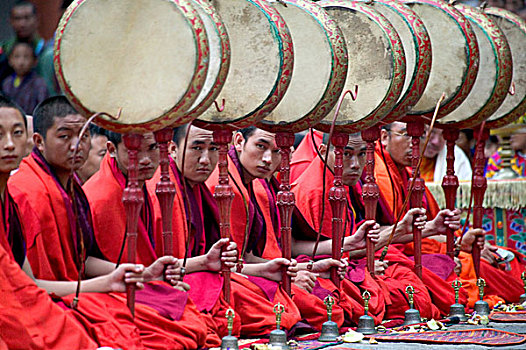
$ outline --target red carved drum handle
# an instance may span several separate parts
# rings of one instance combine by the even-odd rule
[[[213,136],[214,142],[218,144],[219,148],[218,155],[218,170],[219,168],[218,185],[215,187],[214,196],[217,202],[220,216],[220,232],[221,238],[231,238],[230,227],[231,208],[234,194],[228,178],[228,151],[229,145],[232,140],[232,132],[229,130],[222,129],[213,131]],[[231,289],[230,284],[230,269],[222,263],[221,271],[224,279],[223,291],[225,299],[230,304]],[[223,247],[221,251],[222,253],[225,248]]]
[[[140,211],[144,203],[143,194],[138,181],[138,151],[141,145],[142,135],[136,134],[125,134],[123,137],[124,144],[128,150],[128,182],[123,194],[123,202],[126,214],[126,234],[128,262],[132,264],[136,262],[137,228]],[[126,286],[127,298],[127,304],[132,314],[134,314],[135,294],[135,285],[130,284]]]
[[[166,128],[154,133],[155,139],[159,146],[160,158],[160,180],[156,185],[156,195],[160,204],[162,219],[163,255],[173,255],[173,242],[172,219],[172,209],[176,191],[175,184],[171,181],[169,171],[169,163],[170,165],[168,150],[168,146],[173,136],[173,132],[172,128]]]
[[[280,190],[277,194],[277,204],[280,215],[280,230],[282,255],[284,259],[291,260],[291,225],[292,215],[295,204],[295,196],[290,190],[290,158],[291,148],[294,144],[295,137],[293,133],[285,132],[278,132],[275,137],[276,145],[280,148],[281,160],[280,174],[281,178]],[[291,296],[291,279],[287,272],[289,267],[285,266],[282,269],[282,284],[285,291]]]
[[[362,189],[365,206],[365,220],[375,220],[376,216],[376,210],[380,192],[374,176],[375,154],[375,143],[380,137],[380,126],[374,126],[366,130],[362,131],[362,139],[367,142],[365,174],[365,182]],[[375,245],[367,235],[366,240],[366,251],[367,267],[371,276],[375,276],[374,267]]]
[[[412,166],[413,170],[412,179],[415,182],[413,192],[410,199],[410,208],[422,208],[423,197],[425,190],[425,181],[420,177],[419,170],[417,169],[420,157],[420,139],[424,133],[424,123],[417,121],[407,123],[407,132],[412,138],[411,142],[412,152]],[[414,261],[415,259],[415,272],[420,279],[422,278],[422,233],[420,229],[416,227],[413,220]]]
[[[454,149],[456,140],[458,139],[459,133],[458,129],[454,129],[450,128],[443,131],[443,135],[447,143],[447,153],[446,157],[447,167],[446,174],[443,179],[442,186],[445,196],[446,204],[446,208],[450,210],[454,210],[457,190],[459,186],[458,178],[455,174],[454,164],[455,158]],[[447,254],[450,258],[454,259],[455,242],[454,231],[448,227],[446,229]]]
[[[347,144],[349,138],[347,134],[335,132],[332,137],[331,142],[334,147],[335,158],[334,167],[334,179],[333,186],[329,191],[329,200],[332,211],[332,258],[336,260],[340,260],[342,255],[343,217],[346,201],[346,191],[343,185],[342,177],[343,175],[343,149]],[[340,280],[337,267],[332,267],[330,275],[333,282],[339,289],[340,286]]]

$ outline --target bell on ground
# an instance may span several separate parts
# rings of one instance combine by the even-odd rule
[[[482,278],[478,278],[477,283],[477,285],[479,289],[479,294],[480,300],[476,302],[474,308],[475,312],[480,315],[483,316],[489,316],[490,310],[489,305],[487,302],[483,301],[484,292],[484,288],[486,284],[485,280]]]
[[[414,324],[421,323],[421,319],[420,314],[418,310],[414,309],[414,297],[413,299],[414,292],[414,288],[410,285],[409,284],[406,288],[406,293],[408,294],[409,300],[409,304],[410,308],[409,309],[405,311],[405,316],[403,325],[409,325]]]
[[[457,279],[453,281],[452,286],[455,292],[455,303],[452,305],[450,307],[449,317],[458,317],[460,322],[465,322],[467,321],[467,317],[465,313],[465,309],[463,305],[459,303],[459,291],[462,286],[462,282]]]
[[[235,318],[234,310],[230,308],[231,309],[228,309],[226,313],[226,317],[228,321],[227,326],[228,331],[228,335],[222,338],[221,349],[222,350],[239,350],[237,338],[233,336],[232,337],[233,322],[234,316]]]
[[[324,304],[326,305],[327,311],[328,321],[324,322],[322,326],[322,330],[320,336],[318,340],[321,342],[332,342],[336,341],[339,334],[339,329],[337,324],[331,320],[332,316],[332,308],[335,302],[333,297],[330,295],[324,299]]]
[[[372,317],[368,315],[370,294],[366,289],[362,296],[364,300],[364,305],[365,313],[359,319],[358,327],[356,331],[365,335],[375,334],[377,333],[374,320]]]
[[[282,304],[279,303],[274,306],[274,312],[276,315],[276,319],[277,329],[272,331],[270,334],[269,345],[272,345],[272,349],[276,349],[289,350],[287,343],[287,336],[284,331],[280,329],[281,321],[281,315],[285,310]]]
[[[490,312],[489,304],[486,302],[482,300],[480,300],[475,303],[474,310],[478,315],[485,316],[489,316]]]
[[[521,304],[525,302],[526,300],[526,292],[524,295],[523,293],[520,297],[520,302]]]

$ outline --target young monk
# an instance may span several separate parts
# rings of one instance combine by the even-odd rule
[[[190,295],[208,302],[209,306],[203,304],[200,310],[210,312],[211,300],[221,298],[222,280],[217,272],[220,268],[219,260],[213,267],[203,263],[196,269],[191,266],[191,261],[210,255],[220,238],[218,207],[213,195],[204,183],[216,167],[218,160],[218,146],[213,140],[213,132],[193,126],[184,125],[174,130],[170,164],[170,175],[176,186],[176,195],[174,202],[172,219],[173,227],[173,244],[174,256],[183,258],[186,254],[190,258],[185,269],[191,273],[186,275],[184,280],[191,284]],[[285,306],[285,311],[282,315],[282,326],[289,331],[301,320],[299,312],[292,300],[275,283],[281,279],[281,266],[291,264],[289,272],[293,276],[295,269],[291,262],[280,258],[264,264],[245,265],[243,271],[251,276],[232,273],[231,298],[237,317],[241,324],[240,332],[243,337],[254,337],[268,335],[276,326],[276,319],[273,309],[278,302]],[[147,182],[148,187],[153,191],[161,178],[158,170],[153,179]],[[218,313],[214,312],[214,319],[225,320],[224,311]],[[160,221],[160,209],[156,202],[157,217]],[[156,230],[156,237],[161,238],[162,232]],[[190,243],[186,252],[186,241],[190,236]],[[167,271],[167,277],[171,277],[172,271]],[[187,139],[185,152],[185,137]],[[269,292],[265,294],[265,287]],[[202,297],[206,295],[214,298]],[[183,165],[183,155],[185,160]]]
[[[229,169],[235,194],[233,207],[241,210],[233,210],[231,224],[233,237],[240,247],[246,246],[244,258],[247,263],[263,261],[281,256],[282,252],[278,242],[279,232],[279,225],[275,194],[277,190],[276,180],[272,176],[280,163],[281,157],[275,143],[273,134],[254,128],[248,128],[242,130],[234,135],[234,146],[229,152]],[[356,312],[358,304],[343,293],[328,279],[328,272],[331,266],[338,266],[341,270],[346,271],[346,267],[331,259],[322,259],[313,264],[312,269],[308,269],[309,263],[305,262],[298,264],[299,272],[293,283],[293,299],[303,316],[310,324],[319,329],[326,318],[322,299],[331,293],[337,301],[336,310],[344,313],[347,324],[357,321],[363,313]],[[331,246],[329,242],[324,242],[319,251],[319,255],[329,255]],[[362,240],[365,231],[361,231],[362,239],[354,237],[345,244],[353,247]],[[217,183],[217,172],[214,172],[207,183],[212,189]],[[377,235],[378,231],[373,222],[368,222],[363,228],[372,227],[372,235]],[[300,223],[305,221],[296,209],[294,222]],[[248,204],[248,221],[244,206],[244,199]],[[245,238],[245,230],[247,221],[249,223],[248,232]],[[310,236],[315,236],[315,232],[309,232]],[[344,322],[339,319],[334,322]],[[270,183],[265,179],[272,179]],[[300,244],[304,242],[294,242]]]
[[[84,163],[90,140],[88,133],[80,139],[79,150],[75,155],[75,146],[79,140],[79,132],[86,121],[69,103],[62,95],[44,100],[34,112],[34,137],[35,148],[30,156],[23,160],[18,171],[9,180],[10,191],[23,219],[29,259],[36,278],[54,281],[76,281],[80,278],[102,276],[115,270],[116,265],[105,260],[94,238],[89,205],[76,177],[71,176],[72,169],[76,169]],[[148,306],[136,303],[134,320],[127,307],[125,297],[118,293],[81,294],[78,307],[84,323],[98,340],[105,345],[126,348],[161,348],[165,349],[194,348],[204,345],[205,329],[199,323],[199,314],[190,302],[187,305],[184,292],[179,300],[184,307],[179,309],[180,314],[170,314],[174,320],[161,316],[158,311]],[[147,281],[161,278],[165,265],[177,263],[174,257],[163,257],[145,269],[141,267],[142,278]],[[153,287],[145,289],[146,297],[151,296]],[[65,302],[70,303],[72,298],[65,297]],[[136,292],[139,300],[141,292]]]
[[[384,127],[381,133],[381,142],[377,145],[375,174],[381,193],[380,199],[387,211],[386,217],[394,218],[401,209],[405,197],[408,190],[408,183],[410,176],[409,166],[411,165],[410,154],[411,150],[410,143],[411,138],[407,134],[406,123],[395,122]],[[517,266],[512,270],[516,278],[509,278],[509,272],[500,271],[490,265],[483,259],[481,265],[482,277],[486,278],[486,283],[494,288],[487,290],[487,301],[492,305],[501,299],[496,295],[503,295],[507,301],[517,301],[523,291],[520,276],[522,269]],[[445,210],[440,211],[433,196],[427,189],[424,198],[424,205],[430,218],[436,223],[431,231],[443,235],[447,224],[453,229],[460,229],[458,209],[453,212]],[[430,269],[446,265],[433,263],[433,259],[439,259],[444,262],[446,249],[443,237],[423,238],[422,254],[424,266]],[[461,253],[459,257],[462,264],[462,272],[460,276],[464,286],[469,295],[468,306],[472,308],[478,297],[478,291],[471,254]],[[443,280],[426,278],[427,274],[424,273],[423,280],[433,294],[434,302],[438,304],[437,299],[449,293],[449,300],[443,300],[444,308],[452,301],[451,288],[446,285],[440,287],[437,283],[443,284]],[[466,243],[472,243],[479,231],[467,231],[463,244],[464,251],[468,248]],[[408,244],[400,248],[408,255],[413,255],[413,244]],[[485,248],[482,252],[484,258],[492,254]],[[444,278],[449,281],[455,278],[455,274],[450,274]],[[391,182],[387,169],[389,169],[393,181]],[[385,148],[383,154],[380,146]],[[506,288],[501,287],[506,284]]]
[[[25,244],[22,233],[22,220],[19,216],[17,207],[11,197],[7,183],[11,172],[17,168],[26,151],[27,135],[25,114],[16,104],[0,95],[0,192],[2,204],[0,232],[0,297],[0,349],[44,349],[71,348],[94,349],[98,346],[88,335],[81,325],[73,316],[72,312],[66,312],[51,300],[46,291],[38,287],[30,277],[21,270],[22,265],[31,274],[29,265],[25,257]]]
[[[95,237],[103,255],[113,262],[127,261],[126,255],[120,257],[121,250],[127,252],[127,244],[123,245],[126,235],[126,221],[125,208],[122,200],[123,192],[126,186],[128,170],[128,150],[119,133],[107,132],[108,139],[107,148],[107,153],[102,162],[100,169],[83,187],[91,207]],[[159,164],[159,149],[154,137],[153,133],[145,133],[142,138],[138,153],[138,169],[139,185],[142,190],[144,202],[139,216],[137,246],[137,259],[140,263],[148,265],[155,261],[157,257],[163,255],[162,244],[162,230],[156,227],[153,201],[156,201],[155,186],[149,191],[145,184],[154,174]],[[225,314],[229,306],[219,294],[213,301],[203,297],[207,288],[220,284],[217,274],[213,276],[205,276],[200,280],[190,281],[192,301],[195,300],[197,309],[202,312],[202,317],[208,326],[205,347],[220,347],[222,336],[228,335]],[[198,267],[217,272],[221,266],[221,248],[226,247],[222,260],[233,266],[237,254],[234,243],[229,244],[228,240],[222,240],[214,243],[206,256],[190,259],[187,264],[187,269],[190,273]],[[164,286],[163,292],[167,298],[174,293]],[[237,327],[234,334],[239,333],[239,321]],[[179,280],[174,279],[175,284]]]
[[[325,180],[326,188],[325,198],[323,198],[323,161],[317,154],[311,161],[309,165],[292,185],[292,190],[295,194],[300,209],[312,227],[318,228],[322,219],[323,221],[322,234],[329,238],[333,235],[331,222],[333,214],[328,199],[328,189],[333,186],[334,176],[332,172],[335,159],[334,150],[331,145],[327,162],[329,169]],[[408,303],[405,289],[410,284],[419,292],[415,294],[415,305],[420,311],[423,318],[439,317],[438,309],[431,303],[431,299],[425,286],[412,271],[410,267],[397,263],[386,261],[379,271],[374,271],[377,275],[376,282],[386,289],[386,319],[401,319],[408,308]],[[348,220],[346,235],[352,234],[354,226],[359,227],[365,216],[363,204],[361,200],[361,193],[357,194],[357,187],[365,165],[366,145],[359,134],[351,134],[343,154],[343,183],[347,190],[347,209],[342,220]],[[425,226],[424,209],[411,209],[398,224],[394,237],[394,242],[408,242],[412,240],[411,231],[414,218],[422,230]],[[375,246],[378,251],[384,247],[392,230],[392,227],[382,227],[380,239]],[[327,149],[328,135],[324,134],[317,146],[321,155],[325,155]],[[352,282],[359,282],[360,289],[366,287],[370,275],[362,270],[361,279]],[[359,253],[354,252],[354,257],[358,259],[364,256],[364,250]],[[321,208],[325,201],[325,216],[321,218]],[[387,262],[389,262],[389,267],[385,266]],[[362,259],[361,264],[366,264]]]

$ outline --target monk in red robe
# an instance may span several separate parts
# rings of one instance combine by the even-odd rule
[[[234,135],[234,146],[229,152],[229,172],[235,194],[233,208],[245,208],[245,210],[233,210],[231,224],[233,238],[242,249],[242,255],[248,263],[275,259],[282,256],[281,249],[278,242],[279,232],[279,221],[275,195],[277,183],[272,176],[280,162],[281,157],[275,143],[273,134],[254,128],[248,128],[242,130]],[[343,276],[346,270],[346,263],[340,262],[330,259],[324,259],[314,262],[311,270],[307,269],[309,265],[306,261],[298,264],[299,272],[292,285],[293,293],[293,299],[302,314],[303,318],[318,330],[326,319],[323,302],[323,298],[330,294],[338,300],[333,315],[333,320],[341,325],[345,320],[348,325],[356,322],[361,314],[355,310],[357,303],[339,290],[327,277],[329,268],[337,265]],[[217,183],[217,172],[214,172],[207,183],[212,189]],[[296,208],[294,216],[300,215]],[[299,218],[293,222],[298,222],[305,219]],[[328,254],[327,250],[319,254]],[[265,179],[271,179],[272,183]]]
[[[382,294],[377,297],[378,301],[384,300],[385,318],[390,319],[403,319],[405,310],[409,308],[405,291],[407,285],[411,285],[419,292],[415,294],[415,306],[420,310],[422,317],[430,318],[439,316],[438,308],[434,307],[426,287],[407,266],[389,262],[388,268],[386,262],[381,263],[376,260],[376,272],[377,278],[373,280],[369,273],[365,273],[365,259],[357,260],[365,256],[365,249],[350,252],[356,264],[361,267],[360,279],[356,274],[349,274],[350,281],[355,282],[354,288],[369,289],[371,284],[381,287]],[[327,162],[328,169],[325,181],[326,193],[323,199],[323,162],[317,154],[303,174],[292,184],[292,190],[295,194],[300,209],[311,226],[317,229],[322,221],[322,235],[328,238],[332,237],[332,209],[328,200],[328,189],[333,186],[334,151],[331,146]],[[343,182],[347,190],[347,209],[342,220],[347,223],[345,233],[349,240],[355,232],[355,227],[360,227],[364,217],[364,209],[361,197],[357,195],[356,188],[365,166],[365,158],[366,144],[359,134],[351,134],[343,155]],[[425,223],[425,217],[422,209],[415,209],[408,213],[399,224],[394,237],[395,241],[404,239],[408,241],[413,238],[410,232],[412,228],[413,217],[422,228]],[[375,245],[379,251],[386,243],[392,227],[383,227],[380,241]],[[329,136],[325,134],[323,140],[318,144],[321,155],[325,154]],[[322,207],[325,201],[325,211],[322,219]]]
[[[16,169],[26,152],[27,134],[27,122],[24,112],[16,104],[0,95],[0,194],[3,209],[0,213],[0,301],[0,342],[5,344],[5,348],[16,349],[56,349],[60,348],[95,349],[97,345],[71,313],[66,311],[52,301],[46,291],[38,287],[35,283],[20,267],[24,266],[29,271],[30,267],[25,258],[25,244],[22,233],[22,221],[18,214],[18,210],[7,187],[7,182],[11,172]]]
[[[126,224],[125,209],[121,199],[126,183],[128,156],[128,151],[120,135],[112,132],[107,132],[108,137],[107,152],[100,169],[83,187],[91,207],[95,236],[103,254],[112,262],[118,261],[126,233]],[[221,345],[221,338],[228,334],[227,325],[225,314],[229,306],[220,294],[221,282],[217,272],[221,266],[220,262],[221,248],[229,243],[227,239],[213,244],[207,254],[196,258],[190,258],[187,263],[187,271],[192,272],[199,269],[204,269],[216,273],[202,274],[198,279],[195,275],[187,279],[191,288],[189,294],[196,303],[197,308],[200,312],[208,327],[205,347],[216,347]],[[155,184],[147,188],[145,181],[151,179],[159,164],[159,151],[153,133],[145,133],[138,152],[139,170],[139,184],[143,191],[144,203],[139,217],[137,249],[137,258],[140,263],[148,265],[154,262],[158,256],[162,256],[162,230],[155,222],[161,223],[161,216],[157,221],[153,212],[159,212],[153,204],[156,200],[155,191]],[[222,259],[232,266],[237,259],[237,254],[235,244],[231,243],[223,254]],[[235,322],[234,334],[239,334],[239,322]],[[206,294],[215,296],[205,299]],[[120,261],[127,261],[124,256]]]
[[[34,136],[35,148],[32,154],[23,160],[18,171],[9,181],[10,190],[24,223],[24,233],[28,250],[27,254],[36,278],[54,281],[75,281],[85,277],[93,277],[111,274],[115,269],[115,264],[104,260],[101,252],[94,238],[88,202],[76,178],[71,176],[71,170],[80,167],[85,160],[90,141],[89,134],[80,138],[79,149],[75,156],[74,150],[79,137],[79,131],[87,120],[77,113],[65,98],[58,96],[44,101],[34,112]],[[101,344],[113,347],[163,349],[195,348],[204,345],[205,328],[199,324],[199,314],[193,305],[185,301],[177,307],[165,307],[164,312],[168,317],[162,316],[151,302],[149,306],[137,302],[134,319],[127,308],[123,294],[117,293],[82,294],[78,303],[79,317]],[[147,268],[140,266],[134,268],[140,275],[142,282],[161,278],[166,264],[173,264],[177,260],[172,257],[163,257]],[[144,284],[145,299],[151,300],[156,288]],[[99,290],[106,293],[111,290]],[[70,299],[64,298],[68,304]]]
[[[191,260],[209,256],[211,251],[220,239],[219,222],[219,211],[215,200],[205,182],[215,168],[218,161],[218,146],[213,140],[213,132],[187,125],[175,129],[170,162],[170,175],[176,184],[176,195],[174,202],[172,220],[174,236],[173,241],[174,256],[182,258],[187,254],[189,258],[186,268],[187,272],[193,272],[185,276],[186,281],[195,282],[191,285],[190,294],[210,303],[203,295],[215,295],[216,300],[221,294],[222,280],[216,271],[221,268],[217,261],[212,264],[202,263],[198,269],[190,267]],[[300,321],[300,314],[292,300],[279,288],[277,283],[260,276],[248,276],[232,272],[231,299],[241,325],[241,336],[252,337],[267,335],[276,328],[276,318],[272,308],[278,302],[284,305],[286,310],[282,315],[282,326],[288,331]],[[286,259],[279,259],[270,265],[248,266],[246,268],[254,275],[263,270],[269,276],[279,280],[281,276],[280,269],[282,264],[287,263]],[[153,179],[146,184],[153,190],[161,177],[158,171]],[[224,311],[214,314],[214,319],[225,320]],[[190,236],[188,252],[185,243]],[[159,205],[155,205],[156,211],[160,211]],[[160,238],[163,232],[157,231]],[[258,272],[254,267],[260,267]],[[205,277],[208,281],[202,282]],[[184,146],[186,137],[186,150]],[[156,217],[160,220],[160,214]],[[183,155],[185,160],[183,165]]]
[[[396,218],[402,207],[403,200],[406,196],[410,175],[410,138],[407,134],[406,123],[395,122],[384,127],[381,136],[381,143],[377,145],[375,175],[381,190],[381,200],[384,208],[387,208],[386,217]],[[444,236],[446,224],[455,230],[461,226],[456,223],[459,211],[439,210],[435,200],[427,188],[423,200],[428,215],[432,220],[429,229],[423,231],[423,239],[422,253],[424,266],[433,269],[440,265],[432,262],[436,257],[444,258],[445,249]],[[509,278],[510,272],[501,271],[491,266],[483,259],[481,265],[484,272],[480,274],[492,288],[487,289],[492,293],[487,293],[485,299],[492,305],[503,298],[508,301],[517,301],[522,291],[522,284],[520,280],[520,273],[522,269],[516,266],[512,270],[512,276],[518,277],[514,279]],[[460,279],[469,296],[468,306],[472,308],[478,297],[478,292],[473,264],[470,254],[462,251],[459,257],[461,265]],[[427,279],[424,274],[424,281],[428,286],[434,297],[444,297],[447,292],[452,299],[451,288],[437,286],[436,282],[443,284],[439,279]],[[478,231],[468,231],[465,238],[466,242],[473,242]],[[400,247],[408,255],[413,255],[413,245],[411,243]],[[483,257],[486,257],[492,253],[487,249],[482,250]],[[453,273],[445,278],[449,282],[456,277]],[[502,288],[501,282],[505,282],[506,287]],[[449,301],[444,300],[443,305]],[[463,245],[464,250],[467,245]]]

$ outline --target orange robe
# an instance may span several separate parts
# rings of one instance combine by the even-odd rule
[[[78,276],[76,246],[73,242],[80,238],[76,228],[87,223],[71,220],[72,200],[52,176],[46,162],[35,152],[23,160],[17,173],[10,178],[9,183],[12,195],[20,210],[20,215],[24,218],[25,234],[28,249],[27,256],[33,268],[36,278],[60,281],[76,281]],[[196,348],[204,343],[204,333],[199,333],[201,329],[196,323],[196,313],[185,312],[179,321],[172,321],[161,316],[156,310],[144,305],[136,304],[134,319],[127,308],[125,297],[120,293],[81,293],[76,316],[88,330],[89,334],[102,346],[110,346],[115,348],[140,349],[144,348],[155,349],[165,349]],[[93,243],[94,237],[84,236],[84,244]],[[72,296],[63,298],[66,303],[70,303]],[[78,187],[77,195],[83,195]],[[84,212],[85,216],[91,215]]]
[[[405,288],[410,284],[418,291],[415,295],[415,305],[420,311],[422,317],[430,318],[438,316],[438,310],[433,305],[426,287],[417,277],[409,267],[390,261],[390,265],[383,276],[378,276],[374,280],[366,270],[363,282],[356,285],[347,280],[347,285],[351,285],[359,292],[365,290],[373,291],[371,301],[371,313],[381,319],[399,319],[404,317],[404,313],[409,306],[405,292]],[[325,202],[325,210],[323,218],[322,235],[328,238],[332,238],[332,209],[328,200],[328,191],[333,185],[334,175],[328,170],[325,181],[326,191],[324,200],[323,195],[323,163],[320,158],[316,156],[305,171],[292,185],[292,190],[295,195],[298,206],[309,224],[317,230],[319,228],[323,202]],[[347,223],[345,235],[347,236],[354,233],[356,227],[355,222],[355,214],[351,204],[352,202],[347,188],[347,200],[349,204],[342,220]],[[360,292],[356,300],[361,300]],[[371,285],[377,287],[371,289]]]
[[[264,226],[260,229],[265,232],[250,232],[248,240],[257,244],[260,248],[259,252],[253,251],[254,255],[269,260],[282,257],[282,253],[278,243],[278,236],[279,228],[275,219],[278,213],[269,199],[267,190],[257,178],[247,188],[242,181],[240,171],[236,165],[237,157],[232,148],[229,153],[229,165],[230,183],[235,194],[232,205],[231,226],[232,237],[239,247],[243,247],[245,239],[245,230],[247,222],[247,213],[245,209],[244,198],[249,206],[249,222],[252,226],[256,220],[252,213],[259,208],[263,216]],[[320,330],[322,323],[326,321],[326,309],[322,299],[314,294],[309,293],[292,283],[292,299],[299,310],[303,319],[311,326]],[[341,293],[331,281],[318,278],[320,290],[325,290],[325,293],[331,293],[336,300],[333,310],[332,320],[341,326],[345,319],[350,320],[353,315],[352,305],[345,295]],[[206,183],[212,191],[218,181],[218,169],[216,168]],[[261,237],[249,237],[254,234],[259,234]],[[251,198],[249,191],[254,191]]]
[[[4,215],[9,211],[1,211],[0,217],[0,341],[5,342],[6,348],[15,349],[95,349],[99,346],[93,341],[71,313],[73,311],[66,311],[52,301],[46,291],[38,287],[20,268],[14,259],[7,237],[9,221]],[[6,190],[5,197],[9,201],[9,195]]]
[[[383,151],[386,162],[384,162],[379,144],[377,145],[375,157],[375,174],[381,193],[381,200],[389,212],[386,216],[395,217],[401,209],[406,195],[408,179],[410,175],[410,169],[402,175],[399,170],[387,152]],[[462,266],[462,271],[459,277],[463,284],[463,288],[468,294],[467,304],[470,309],[478,299],[478,289],[471,255],[463,252],[459,255]],[[440,311],[445,312],[446,306],[455,299],[450,284],[444,285],[440,279],[432,279],[424,273],[423,280],[429,288],[435,303],[443,305]],[[486,280],[487,284],[493,286],[499,286],[499,294],[486,293],[485,299],[491,306],[502,299],[497,295],[506,295],[511,299],[518,299],[520,292],[514,297],[507,288],[502,288],[494,278],[502,274],[498,269],[492,268],[484,260],[481,264],[481,270],[486,271],[482,275]],[[424,238],[422,245],[422,254],[444,254],[446,250],[445,243],[439,242],[433,239]],[[426,187],[424,203],[427,209],[428,220],[434,218],[439,210],[438,206],[433,196]],[[403,246],[404,253],[412,255],[414,250],[413,243]],[[386,168],[389,167],[393,183],[393,188]],[[508,285],[515,287],[518,283],[508,280]],[[456,277],[453,273],[446,281],[451,282]],[[487,290],[496,293],[496,288]],[[511,288],[517,293],[519,288]],[[394,198],[396,204],[393,211]]]
[[[313,130],[311,135],[311,129],[309,129],[301,142],[292,154],[290,165],[290,183],[292,183],[301,176],[301,175],[308,167],[313,159],[317,157],[316,149],[319,145],[323,143],[323,133]]]

